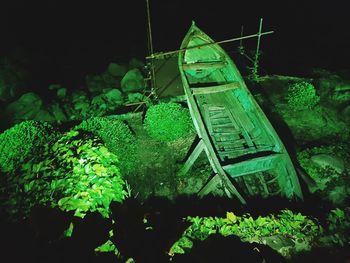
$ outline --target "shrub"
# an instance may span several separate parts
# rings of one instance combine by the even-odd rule
[[[319,102],[320,98],[316,93],[316,91],[314,87],[311,83],[305,82],[299,82],[292,84],[288,89],[287,98],[288,106],[293,110],[304,110],[313,108],[318,102]]]
[[[333,146],[325,146],[308,148],[302,151],[298,152],[297,157],[299,162],[301,166],[309,176],[313,179],[316,184],[316,189],[321,196],[325,198],[334,203],[342,203],[349,194],[350,192],[349,184],[350,180],[349,173],[349,169],[345,167],[346,168],[342,173],[329,166],[322,167],[313,162],[311,158],[316,155],[323,154],[337,157],[343,160],[349,160],[350,156],[349,152],[350,146],[347,142]]]
[[[15,171],[23,162],[27,158],[31,155],[40,154],[42,150],[48,143],[51,140],[57,135],[50,124],[31,120],[29,121],[24,121],[6,130],[0,134],[0,170],[6,173],[10,173]]]
[[[124,182],[119,171],[117,157],[106,149],[98,138],[89,133],[82,131],[71,131],[66,133],[50,148],[45,153],[46,158],[44,160],[37,162],[33,159],[22,166],[22,175],[10,177],[12,181],[8,182],[10,197],[6,205],[10,215],[26,217],[34,205],[39,205],[57,207],[64,211],[74,211],[74,215],[80,217],[84,217],[87,212],[92,212],[97,211],[105,217],[108,217],[110,203],[113,201],[121,202],[124,198],[126,193],[123,189]]]
[[[153,138],[164,142],[171,141],[184,137],[194,131],[192,120],[188,109],[182,108],[180,104],[174,103],[161,103],[156,105],[150,106],[147,111],[144,122],[144,126],[149,135]]]
[[[127,125],[121,121],[116,119],[105,117],[94,117],[83,121],[82,123],[75,127],[75,129],[80,129],[91,132],[102,139],[108,149],[117,156],[120,162],[120,168],[123,174],[127,173],[133,170],[135,158],[136,150],[135,138]]]
[[[193,244],[192,240],[205,240],[211,235],[216,233],[225,236],[229,236],[234,235],[239,237],[243,242],[258,243],[268,245],[286,257],[290,257],[293,251],[287,249],[283,246],[288,246],[286,242],[282,242],[278,244],[276,236],[280,237],[285,240],[290,239],[295,243],[304,244],[298,249],[303,250],[310,250],[313,241],[323,233],[323,228],[320,226],[315,218],[310,218],[299,213],[294,213],[290,210],[283,210],[277,215],[272,214],[264,217],[260,216],[255,219],[249,214],[245,214],[241,216],[236,215],[232,212],[227,212],[225,218],[219,217],[195,217],[189,216],[184,220],[192,224],[184,231],[181,238],[173,244],[169,251],[169,255],[179,254],[183,254],[190,250]]]

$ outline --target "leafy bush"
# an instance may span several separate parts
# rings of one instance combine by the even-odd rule
[[[74,211],[74,215],[80,217],[84,217],[87,212],[92,212],[97,211],[105,217],[108,217],[109,211],[109,206],[112,201],[120,202],[125,198],[126,193],[123,189],[124,182],[119,171],[117,157],[108,150],[97,137],[82,131],[71,131],[66,133],[49,149],[45,152],[46,158],[38,163],[34,159],[23,165],[21,175],[9,178],[8,184],[9,199],[6,204],[10,215],[18,216],[19,214],[26,217],[34,205],[42,205],[46,206],[57,207],[64,211]]]
[[[57,135],[50,124],[31,120],[29,121],[24,121],[6,130],[0,134],[0,170],[6,173],[10,173],[15,171],[23,162],[27,158],[31,155],[40,154],[43,149],[48,143],[51,140]]]
[[[283,238],[290,239],[299,244],[304,244],[296,249],[310,249],[311,242],[323,232],[322,228],[315,220],[302,215],[299,213],[296,214],[289,210],[283,210],[276,216],[272,215],[264,217],[259,216],[257,219],[253,219],[248,213],[241,216],[237,216],[231,212],[227,212],[226,218],[212,217],[187,217],[186,221],[193,223],[185,231],[180,239],[174,243],[170,250],[169,254],[173,255],[177,253],[183,253],[192,247],[192,240],[204,240],[212,234],[218,233],[224,236],[235,235],[241,238],[242,241],[253,243],[268,244],[271,239],[274,244],[272,237],[279,236]],[[280,247],[273,247],[284,256],[291,257],[291,251],[282,246]]]
[[[108,149],[117,156],[120,162],[120,168],[122,173],[124,174],[129,172],[133,170],[135,160],[136,150],[135,138],[127,125],[121,121],[116,119],[105,117],[95,117],[83,121],[82,123],[75,127],[75,129],[80,129],[91,132],[102,139]]]
[[[293,110],[304,110],[313,108],[318,102],[319,102],[320,98],[316,93],[315,87],[310,83],[302,81],[303,82],[298,82],[291,85],[288,89],[287,98],[288,106]]]
[[[349,244],[350,238],[350,207],[346,207],[343,209],[337,208],[330,211],[327,217],[328,228],[329,234],[330,242],[338,246],[344,246],[348,244]]]
[[[312,161],[311,157],[320,154],[324,154],[328,155],[335,156],[343,160],[350,160],[350,144],[345,143],[332,146],[326,146],[309,148],[302,151],[297,154],[298,161],[302,167],[310,177],[314,180],[316,184],[320,194],[327,199],[335,203],[341,203],[347,196],[350,191],[350,181],[349,172],[347,168],[341,173],[337,171],[333,168],[329,166],[323,167],[318,166]]]
[[[193,125],[191,117],[188,109],[182,108],[179,104],[170,102],[172,103],[162,103],[149,107],[146,114],[144,122],[144,126],[149,135],[153,138],[164,142],[173,141],[189,134],[193,131]]]

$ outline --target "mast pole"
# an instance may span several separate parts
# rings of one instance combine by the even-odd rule
[[[254,62],[254,65],[257,65],[259,57],[260,41],[261,41],[262,29],[263,18],[260,18],[260,20],[259,31],[257,35],[258,37],[256,50]]]
[[[146,59],[150,57],[153,53],[154,52],[153,47],[152,30],[151,26],[151,22],[150,9],[149,0],[146,0],[147,18],[147,25],[148,25],[147,29],[148,35],[148,48],[149,53]],[[151,83],[151,94],[153,94],[154,95],[156,83],[155,76],[155,72],[153,60],[152,58],[150,62],[151,70],[151,79],[150,77]]]

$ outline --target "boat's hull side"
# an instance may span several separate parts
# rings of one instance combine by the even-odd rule
[[[269,121],[246,86],[241,75],[232,60],[220,46],[215,44],[207,45],[206,44],[215,42],[199,29],[193,25],[185,37],[181,47],[189,49],[179,54],[179,68],[191,115],[199,137],[204,139],[207,154],[215,172],[222,170],[238,183],[244,194],[252,196],[256,195],[267,196],[279,194],[290,198],[294,196],[302,198],[302,194],[296,173],[286,149]],[[190,48],[198,45],[202,45],[202,48]]]

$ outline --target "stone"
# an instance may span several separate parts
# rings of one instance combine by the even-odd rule
[[[23,75],[21,69],[11,66],[9,67],[3,66],[5,64],[1,65],[4,61],[0,59],[0,101],[7,102],[11,101],[23,92],[24,84],[23,78],[22,75]]]
[[[42,105],[42,101],[40,97],[36,94],[32,92],[30,92],[22,95],[17,101],[10,103],[7,107],[5,111],[7,115],[11,118],[15,120],[26,120],[33,119],[34,117],[39,111],[40,110]]]
[[[115,77],[122,77],[126,74],[127,70],[126,66],[120,64],[114,63],[110,63],[107,70],[109,74]]]
[[[128,96],[128,102],[130,103],[139,102],[143,100],[144,96],[143,94],[139,93],[129,93]]]
[[[116,89],[111,89],[111,90],[107,92],[104,96],[106,100],[110,103],[115,104],[121,104],[123,102],[122,93],[120,90]]]
[[[53,122],[55,121],[55,117],[46,110],[42,109],[40,110],[39,110],[33,118],[35,120],[45,122]]]
[[[102,77],[98,75],[94,75],[96,76],[88,76],[86,77],[86,81],[87,89],[92,93],[97,93],[101,92],[104,87],[105,89],[105,86],[104,81]]]
[[[145,85],[143,76],[139,69],[135,68],[133,69],[128,71],[125,75],[121,81],[121,88],[123,92],[134,92],[141,91],[144,89]]]
[[[54,103],[56,104],[51,105],[51,107],[50,111],[52,115],[53,115],[55,120],[59,122],[66,121],[67,119],[67,118],[63,111],[59,105],[60,104]]]
[[[341,116],[348,124],[350,121],[350,105],[346,105],[348,106],[345,106],[341,112]]]
[[[318,154],[311,157],[312,162],[313,162],[317,165],[322,168],[326,168],[328,166],[332,168],[338,172],[338,173],[342,173],[344,171],[345,167],[344,161],[338,157],[333,155],[325,154]]]
[[[132,58],[129,62],[129,68],[131,69],[136,68],[141,69],[145,67],[145,63],[142,61],[138,59],[134,58]]]

